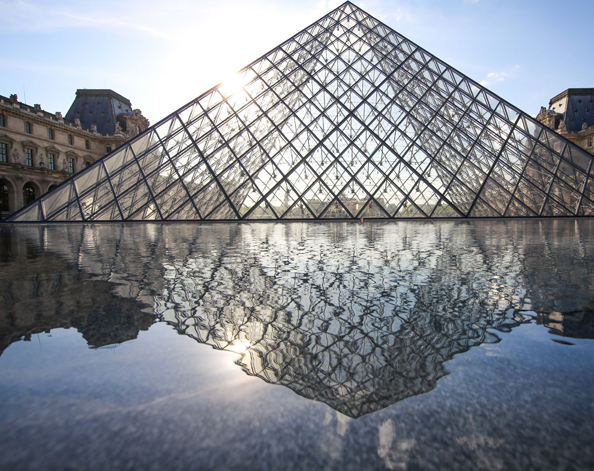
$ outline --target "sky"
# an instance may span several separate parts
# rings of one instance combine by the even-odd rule
[[[128,98],[153,124],[222,81],[343,3],[339,0],[257,0],[251,1],[229,0],[84,0],[0,0],[1,23],[0,36],[0,95],[8,96],[13,93],[30,105],[39,103],[45,111],[67,113],[78,88],[109,88]],[[591,22],[594,15],[594,0],[585,0],[359,0],[355,4],[423,48],[534,117],[552,97],[568,88],[594,87],[594,60]]]

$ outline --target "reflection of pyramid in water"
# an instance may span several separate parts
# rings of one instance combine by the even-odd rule
[[[121,220],[282,219],[386,217],[469,217],[593,215],[592,156],[437,59],[352,4],[346,3],[238,73],[235,83],[220,84],[13,216],[12,221]]]
[[[264,246],[262,235],[242,237],[241,250],[220,249],[205,245],[185,257],[169,261],[165,266],[163,295],[155,296],[155,313],[179,332],[216,349],[232,351],[242,356],[236,362],[246,373],[272,384],[285,386],[303,397],[324,403],[345,415],[355,418],[383,409],[409,397],[430,392],[446,371],[445,362],[474,346],[498,341],[493,330],[508,331],[526,320],[513,309],[523,303],[522,258],[512,251],[470,250],[475,244],[465,225],[456,225],[453,230],[434,227],[419,227],[392,232],[393,237],[378,237],[374,244],[364,245],[354,254],[350,236],[338,243],[321,231],[299,243],[300,250],[287,251],[287,246],[299,241],[299,230],[278,236],[269,231]],[[409,242],[421,240],[425,246],[402,250]]]

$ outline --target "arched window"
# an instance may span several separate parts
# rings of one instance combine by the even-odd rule
[[[10,210],[10,198],[8,185],[7,185],[3,182],[0,181],[0,211],[5,212],[9,212]]]
[[[55,184],[53,184],[49,186],[48,191],[48,192],[52,190],[58,186]]]
[[[24,185],[23,190],[23,196],[24,204],[26,205],[30,203],[35,200],[36,196],[35,193],[35,189],[31,183],[28,183]]]

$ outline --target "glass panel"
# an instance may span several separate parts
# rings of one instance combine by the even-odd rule
[[[69,182],[57,188],[42,201],[43,208],[46,219],[51,219],[54,212],[69,202],[73,196],[72,187],[71,183]]]
[[[29,222],[40,221],[42,220],[41,216],[41,212],[40,208],[38,204],[34,204],[34,205],[24,211],[20,213],[12,220],[19,222]]]
[[[540,211],[545,198],[545,194],[532,185],[526,180],[522,178],[518,184],[514,195],[516,199],[532,210],[536,215],[540,214]]]
[[[116,195],[117,196],[124,192],[134,185],[138,183],[142,178],[139,167],[133,162],[132,164],[128,166],[114,175],[110,178],[112,185]]]
[[[180,181],[176,181],[160,194],[155,196],[155,201],[160,211],[163,218],[167,219],[168,215],[172,213],[176,209],[189,199],[189,196]]]
[[[134,220],[160,220],[161,218],[157,209],[156,205],[152,201],[140,209],[135,213],[128,218]]]
[[[124,146],[118,151],[113,152],[103,159],[103,162],[107,171],[110,175],[118,171],[123,167],[131,162],[134,158],[134,156],[130,150],[129,146]]]
[[[579,211],[578,211],[577,215],[584,216],[594,216],[594,202],[593,202],[586,198],[583,198],[580,205]]]
[[[111,186],[107,180],[104,180],[96,185],[92,190],[87,192],[85,195],[80,197],[81,206],[84,214],[85,219],[92,219],[92,217],[108,204],[114,201],[114,197]],[[118,219],[120,218],[118,212]]]
[[[536,216],[537,214],[524,205],[514,198],[513,197],[506,211],[505,216],[513,217],[517,217]]]
[[[193,205],[191,201],[189,201],[183,205],[176,211],[167,218],[170,220],[196,220],[200,219],[200,218]]]
[[[56,214],[52,219],[54,221],[81,221],[82,219],[79,206],[77,202],[73,202],[61,211]]]
[[[567,216],[574,215],[574,211],[572,211],[560,204],[552,198],[548,198],[544,206],[542,211],[541,216]]]
[[[478,198],[472,210],[470,215],[473,217],[497,217],[502,216],[497,211],[484,201],[482,199]]]
[[[490,178],[485,183],[482,190],[481,189],[480,197],[499,213],[498,215],[503,215],[512,196],[510,192],[507,191]]]
[[[100,211],[88,218],[91,220],[107,220],[105,221],[121,220],[121,214],[114,200],[112,203],[105,207]]]
[[[220,190],[218,186],[215,182],[212,182],[193,197],[194,203],[198,210],[204,218],[209,219],[208,214],[218,206],[221,202],[225,200],[225,196]]]
[[[586,172],[590,171],[590,174],[594,174],[594,166],[592,166],[592,161],[594,158],[592,155],[573,144],[568,144],[565,149],[563,156],[566,160],[574,165],[580,169]]]
[[[247,219],[277,219],[278,217],[271,207],[268,202],[264,200],[247,216]]]
[[[549,193],[549,197],[551,197],[566,208],[567,208],[570,214],[575,214],[579,205],[581,194],[557,179],[555,179],[551,185]]]
[[[428,216],[422,212],[419,208],[415,206],[413,202],[407,199],[401,206],[395,215],[396,218],[421,218]]]
[[[451,206],[443,199],[436,207],[433,213],[432,213],[431,217],[436,218],[445,218],[460,217],[461,215]]]
[[[105,172],[103,166],[100,164],[96,164],[81,172],[74,177],[74,182],[79,195],[84,194],[86,190],[93,187],[99,181],[105,176]]]
[[[308,209],[306,205],[302,201],[298,201],[284,216],[284,219],[312,219],[314,216]]]
[[[345,219],[354,217],[337,201],[331,203],[321,216],[322,218],[329,219]]]
[[[152,198],[145,184],[141,182],[125,194],[118,197],[118,203],[125,219],[135,212],[137,209],[147,203]]]

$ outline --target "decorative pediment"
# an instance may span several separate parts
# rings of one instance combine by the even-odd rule
[[[22,141],[21,144],[23,148],[32,148],[36,150],[38,150],[40,146],[36,143],[35,142],[30,140],[25,140],[27,141]]]
[[[57,154],[58,154],[61,152],[60,149],[59,149],[53,145],[51,145],[45,147],[46,152]]]
[[[4,133],[0,133],[0,142],[3,142],[9,144],[9,146],[12,150],[15,140],[11,138],[11,137]]]

